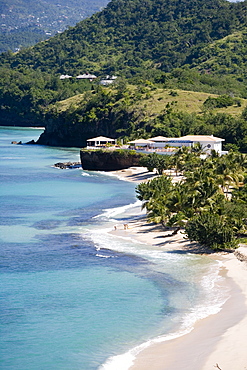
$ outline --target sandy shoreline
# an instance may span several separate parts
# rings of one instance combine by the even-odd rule
[[[208,317],[197,322],[194,328],[190,333],[176,339],[154,344],[140,352],[130,370],[212,370],[216,369],[225,370],[247,370],[247,353],[246,349],[247,329],[247,261],[240,261],[237,257],[241,254],[242,259],[247,259],[247,247],[240,247],[237,253],[225,254],[212,254],[212,258],[216,258],[221,261],[223,265],[221,272],[226,278],[226,282],[230,288],[230,297],[224,305],[219,313]],[[171,231],[165,231],[158,225],[146,224],[144,214],[140,214],[139,218],[129,221],[128,225],[124,229],[123,225],[117,225],[117,229],[111,232],[116,235],[131,237],[150,245],[150,248],[161,248],[165,250],[182,251],[185,253],[202,253],[201,249],[196,243],[192,243],[185,239],[183,234],[171,235]],[[112,173],[126,180],[139,183],[153,177],[155,173],[148,173],[146,169],[137,167]],[[177,180],[174,175],[174,180]]]

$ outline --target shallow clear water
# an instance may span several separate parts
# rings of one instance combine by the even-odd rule
[[[61,170],[51,166],[56,162],[79,161],[79,150],[75,148],[55,148],[31,145],[12,145],[11,140],[26,142],[38,137],[43,130],[1,127],[0,132],[0,148],[1,152],[0,171],[0,208],[1,301],[0,305],[1,329],[0,349],[1,369],[25,370],[48,369],[53,370],[98,369],[102,363],[107,362],[105,368],[114,368],[115,356],[110,362],[106,359],[126,352],[131,348],[155,337],[186,329],[192,325],[196,317],[202,317],[218,309],[225,296],[217,287],[217,266],[204,257],[151,250],[145,245],[126,239],[115,237],[107,233],[115,221],[121,223],[128,216],[122,207],[128,208],[135,212],[135,185],[102,173],[85,172],[80,169]]]

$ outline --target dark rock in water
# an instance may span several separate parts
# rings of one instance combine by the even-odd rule
[[[81,163],[79,162],[66,162],[64,163],[61,162],[54,164],[54,166],[59,168],[62,169],[68,169],[66,168],[72,169],[77,168],[81,168]]]
[[[11,144],[20,145],[22,144],[22,141],[16,142],[18,141],[12,141]]]
[[[83,148],[80,152],[82,167],[85,170],[90,170],[111,171],[125,169],[134,166],[139,166],[139,162],[142,154],[136,152],[131,150],[116,150],[112,151],[108,150],[83,150]]]
[[[29,145],[33,145],[37,143],[33,140],[30,141],[25,144]]]

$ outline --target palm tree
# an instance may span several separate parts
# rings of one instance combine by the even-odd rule
[[[234,244],[233,238],[239,230],[245,230],[247,221],[247,213],[240,212],[242,204],[247,204],[247,186],[243,186],[241,190],[233,192],[232,200],[227,196],[230,186],[238,186],[240,180],[243,181],[243,174],[247,164],[246,157],[235,153],[228,156],[220,157],[216,155],[209,156],[204,161],[194,154],[189,152],[188,148],[180,148],[177,153],[172,158],[173,164],[175,164],[176,171],[180,170],[184,171],[185,179],[181,182],[174,185],[169,177],[162,176],[141,184],[137,188],[137,197],[144,202],[143,206],[147,211],[148,220],[170,226],[178,226],[177,230],[189,222],[188,229],[191,237],[200,238],[195,240],[204,241],[198,233],[194,235],[194,230],[204,230],[211,235],[206,240],[213,245],[220,246]],[[210,230],[211,225],[221,225],[222,230]],[[204,219],[206,223],[205,226],[201,223]],[[237,215],[233,216],[235,208]]]
[[[167,205],[167,201],[169,196],[173,189],[173,185],[171,179],[164,175],[159,177],[158,177],[148,181],[147,183],[142,183],[137,186],[136,190],[137,194],[137,198],[143,201],[143,208],[146,208],[148,217],[149,220],[157,223],[161,223],[164,225],[167,219],[169,212]]]
[[[227,154],[227,159],[232,168],[233,168],[241,172],[245,172],[247,168],[247,158],[246,154],[230,151],[228,155]]]
[[[218,184],[221,188],[223,194],[226,194],[226,197],[229,198],[229,189],[231,185],[234,186],[238,187],[241,180],[243,180],[243,172],[236,159],[235,152],[234,155],[231,154],[227,156],[223,156],[219,158],[215,162],[215,172],[216,180]]]
[[[164,226],[166,226],[167,220],[169,219],[170,213],[170,212],[167,206],[167,196],[165,195],[159,195],[161,196],[155,198],[151,198],[146,204],[147,215],[149,223],[150,222],[160,223]]]
[[[217,182],[215,178],[213,169],[201,167],[192,172],[187,172],[186,175],[185,185],[187,186],[187,195],[189,207],[191,214],[200,212],[205,209],[213,209],[215,206],[216,199],[220,200],[218,196],[219,196],[220,190]]]
[[[156,170],[157,170],[159,175],[162,175],[164,170],[168,169],[170,165],[171,159],[170,161],[170,156],[166,155],[156,155],[158,156],[157,159]]]
[[[184,146],[180,148],[179,148],[176,153],[172,156],[172,163],[174,167],[176,175],[177,176],[179,171],[182,171],[184,166],[186,157],[189,152],[189,148]]]
[[[198,152],[194,152],[188,147],[182,146],[173,156],[173,164],[175,168],[176,174],[176,176],[179,171],[189,171],[194,169],[200,167],[202,163],[202,159],[200,157],[200,153]]]
[[[198,142],[194,144],[191,148],[191,152],[198,156],[203,155],[201,154],[205,154],[204,150],[205,146],[204,148],[201,143]]]
[[[170,226],[178,226],[177,232],[185,223],[188,218],[187,216],[188,206],[187,198],[188,194],[186,185],[182,183],[177,183],[174,187],[167,200],[167,207],[170,213],[168,218],[167,225]]]

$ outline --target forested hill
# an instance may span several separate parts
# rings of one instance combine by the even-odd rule
[[[6,52],[0,55],[0,125],[46,125],[50,105],[88,90],[97,92],[99,79],[95,82],[77,80],[75,76],[88,72],[96,75],[100,78],[106,75],[117,75],[120,85],[127,79],[129,84],[148,84],[164,88],[189,90],[220,94],[227,94],[247,98],[246,73],[247,63],[243,52],[241,70],[237,76],[233,68],[225,69],[223,73],[217,70],[217,65],[211,63],[212,70],[205,63],[205,56],[214,59],[209,45],[216,45],[220,39],[224,43],[227,37],[238,33],[245,36],[247,21],[246,2],[231,3],[225,0],[112,0],[104,9],[60,34],[17,53]],[[66,80],[59,80],[60,74],[68,74],[74,77]],[[78,113],[74,119],[77,124],[81,119]],[[235,44],[234,54],[238,55],[238,49]],[[244,36],[242,40],[244,50],[246,41]],[[119,91],[124,91],[124,87],[118,86]],[[108,119],[110,126],[112,117]],[[105,95],[100,95],[104,101]],[[201,50],[208,50],[206,54]],[[212,47],[215,52],[218,48]],[[53,113],[52,122],[55,118]]]
[[[107,5],[108,0],[62,0],[58,1],[54,0],[0,0],[0,12],[1,16],[0,31],[0,53],[9,50],[15,51],[20,48],[29,46],[65,30],[69,25],[73,26],[80,21],[90,16],[94,13],[98,11],[103,7]]]
[[[225,0],[112,0],[104,10],[81,22],[77,26],[66,31],[45,42],[40,43],[31,49],[22,51],[15,55],[1,56],[0,63],[6,63],[12,67],[27,65],[33,68],[54,73],[65,73],[74,74],[80,71],[90,70],[94,72],[112,73],[123,71],[125,75],[132,75],[140,68],[155,66],[165,71],[169,71],[175,67],[190,63],[197,56],[199,48],[213,41],[224,37],[245,26],[247,17],[246,6],[247,2],[231,3]]]

